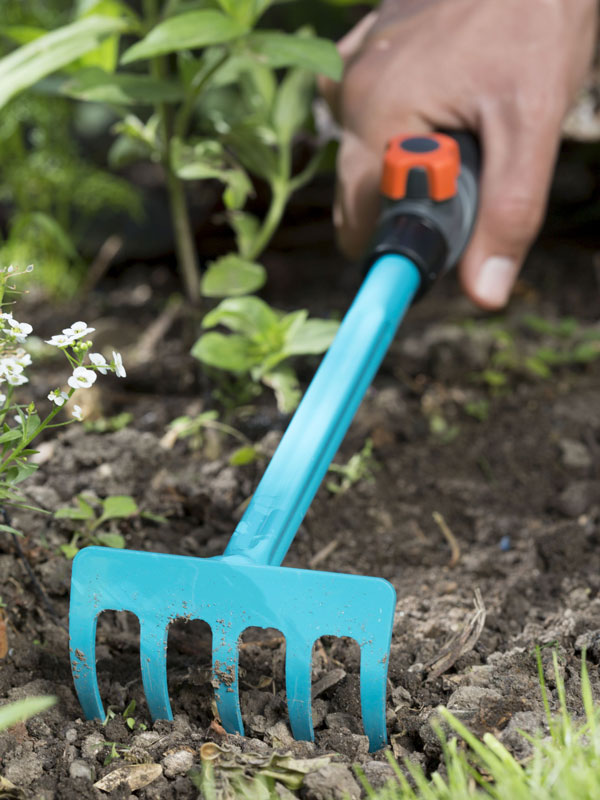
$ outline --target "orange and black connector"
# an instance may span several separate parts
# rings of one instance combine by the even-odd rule
[[[477,212],[480,159],[478,143],[470,133],[459,132],[396,136],[388,143],[384,157],[381,187],[383,206],[377,231],[369,251],[368,266],[381,256],[388,253],[401,254],[412,260],[420,270],[422,280],[418,297],[444,272],[456,264],[467,243],[473,228]]]

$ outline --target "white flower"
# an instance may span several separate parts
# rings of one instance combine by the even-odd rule
[[[45,340],[47,344],[54,346],[63,348],[72,345],[75,341],[74,337],[63,334],[58,334],[52,336],[50,340]]]
[[[13,386],[18,386],[28,382],[28,378],[21,374],[9,374],[6,378],[7,382]]]
[[[97,379],[96,373],[92,370],[87,369],[83,367],[75,367],[73,374],[67,381],[70,386],[75,389],[82,388],[90,388]]]
[[[68,399],[68,395],[66,392],[58,390],[53,390],[48,394],[47,398],[61,408]]]
[[[12,312],[4,312],[0,314],[0,318],[3,319],[5,319],[9,321],[12,320],[13,317]]]
[[[5,394],[1,393],[0,394],[0,405],[2,405],[3,406],[6,401],[7,397]]]
[[[15,360],[17,364],[24,368],[31,365],[32,361],[31,355],[23,350],[19,350],[16,355]]]
[[[34,266],[35,265],[31,264],[26,267],[25,272],[28,273],[32,272],[34,270]]]
[[[97,367],[98,371],[99,372],[104,375],[107,374],[108,369],[108,365],[104,356],[99,353],[90,353],[89,356],[90,362]]]
[[[7,273],[10,274],[15,271],[13,270],[15,269],[13,265],[11,265],[7,267]]]
[[[20,323],[16,320],[11,317],[8,321],[14,335],[17,341],[21,342],[25,340],[28,335],[32,332],[33,328],[29,323]]]
[[[82,410],[80,406],[78,405],[74,405],[73,407],[72,414],[75,419],[81,422],[83,418],[82,414]]]
[[[122,378],[126,377],[126,372],[122,362],[122,357],[120,353],[113,351],[112,355],[113,355],[114,368],[116,376]]]
[[[11,375],[18,375],[22,373],[24,368],[15,358],[11,357],[6,357],[0,360],[0,374],[7,377]]]
[[[78,321],[73,323],[70,328],[63,329],[63,334],[73,338],[78,339],[94,331],[96,329],[88,326],[84,321]]]

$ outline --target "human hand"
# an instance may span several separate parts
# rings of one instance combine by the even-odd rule
[[[342,249],[353,258],[362,253],[374,228],[379,207],[379,183],[385,141],[398,133],[416,133],[439,129],[469,129],[479,136],[483,152],[479,215],[474,234],[458,269],[465,293],[482,308],[495,309],[505,305],[524,258],[543,220],[563,119],[590,65],[597,29],[597,0],[383,0],[378,11],[368,15],[338,45],[346,66],[341,84],[323,79],[321,89],[344,130],[338,158],[338,183],[333,217]]]

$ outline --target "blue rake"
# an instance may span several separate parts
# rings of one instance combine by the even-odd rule
[[[282,439],[222,557],[208,559],[93,547],[84,548],[73,561],[70,614],[71,662],[76,689],[86,717],[104,719],[105,714],[98,687],[95,660],[96,618],[105,610],[131,611],[139,618],[141,669],[144,689],[152,719],[172,719],[167,685],[166,662],[168,626],[176,618],[202,619],[211,626],[213,637],[213,681],[218,711],[226,731],[243,734],[238,687],[238,637],[248,627],[278,628],[286,638],[286,693],[293,737],[312,741],[311,676],[312,647],[324,635],[353,637],[360,647],[360,689],[363,724],[373,752],[386,744],[385,709],[387,671],[396,597],[393,585],[379,578],[280,567],[283,558],[420,283],[419,271],[409,258],[387,254],[375,261]]]

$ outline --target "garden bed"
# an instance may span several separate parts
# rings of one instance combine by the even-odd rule
[[[410,313],[335,460],[343,465],[370,440],[373,458],[364,457],[364,476],[341,493],[322,486],[285,560],[285,565],[386,577],[397,589],[398,601],[389,669],[387,709],[390,746],[396,759],[410,758],[430,770],[439,767],[441,748],[430,724],[440,703],[446,705],[478,734],[491,730],[518,756],[527,751],[519,730],[534,732],[545,726],[534,651],[539,644],[546,665],[556,646],[572,712],[580,713],[579,681],[581,650],[586,645],[594,690],[599,692],[600,634],[600,360],[566,359],[545,377],[526,360],[542,346],[562,352],[582,341],[597,341],[600,288],[590,250],[548,241],[537,249],[507,315],[490,321],[467,305],[450,278]],[[122,765],[142,764],[153,779],[133,795],[142,798],[193,798],[198,791],[186,773],[200,762],[200,747],[214,741],[245,766],[276,751],[290,751],[298,758],[328,757],[328,763],[305,779],[301,794],[307,798],[359,797],[360,787],[349,765],[360,763],[374,787],[392,775],[384,751],[370,755],[360,721],[357,648],[344,640],[326,639],[316,646],[313,660],[315,743],[293,742],[288,728],[284,684],[284,645],[278,631],[250,631],[241,648],[241,701],[248,739],[226,735],[216,718],[210,681],[210,631],[201,622],[174,623],[169,638],[169,685],[175,721],[150,723],[141,686],[137,620],[126,614],[103,614],[98,629],[98,665],[101,695],[113,712],[106,724],[84,721],[73,689],[66,634],[70,564],[58,549],[70,540],[75,523],[16,511],[12,522],[26,532],[21,549],[52,606],[43,603],[10,537],[0,540],[0,581],[9,652],[0,662],[0,698],[12,700],[36,694],[54,694],[60,699],[53,709],[4,733],[0,739],[0,773],[31,798],[105,797],[91,784]],[[97,325],[97,345],[122,348],[129,373],[127,381],[108,380],[89,396],[88,418],[131,412],[133,420],[123,430],[92,434],[75,425],[42,444],[42,466],[27,488],[30,501],[50,511],[75,503],[76,494],[131,495],[143,511],[167,518],[166,524],[135,517],[118,525],[128,548],[206,558],[222,552],[264,468],[265,460],[233,467],[228,460],[238,441],[208,433],[199,449],[165,436],[166,426],[177,415],[198,413],[210,400],[211,385],[189,354],[196,326],[183,310],[164,322],[167,330],[153,339],[147,332],[163,309],[164,272],[159,266],[104,285],[80,307],[60,310],[32,306],[28,318],[43,337],[78,318]],[[317,241],[297,255],[273,254],[271,300],[281,307],[306,305],[317,315],[346,308],[359,277]],[[266,396],[252,408],[237,410],[229,421],[265,454],[272,452],[286,423]],[[62,367],[49,364],[32,385],[40,398],[62,378]],[[491,358],[508,345],[511,357],[488,373]],[[560,319],[576,317],[575,327],[560,334]],[[111,796],[129,798],[133,791],[123,783]]]

